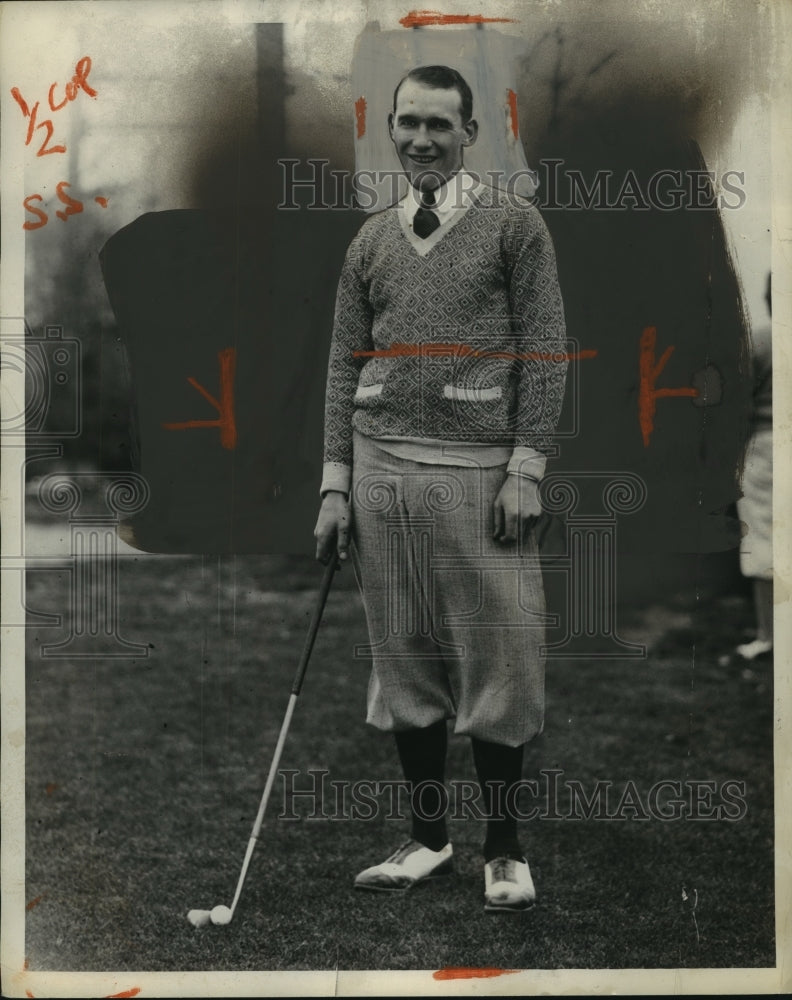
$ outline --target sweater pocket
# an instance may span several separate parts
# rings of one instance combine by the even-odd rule
[[[361,370],[353,398],[355,406],[360,409],[378,411],[382,408],[384,396],[389,392],[388,384],[394,369],[394,358],[370,358]]]
[[[474,441],[502,441],[510,438],[507,413],[509,391],[501,385],[483,380],[478,384],[472,380],[465,382],[461,380],[444,380],[437,388],[441,397],[436,404],[438,430],[435,436]]]
[[[443,386],[443,396],[447,399],[468,402],[489,402],[501,399],[503,394],[502,386],[490,386],[484,387],[476,386],[472,387],[462,386],[448,383]]]
[[[383,390],[383,382],[369,385],[359,385],[355,393],[354,400],[357,403],[373,399],[381,395]]]

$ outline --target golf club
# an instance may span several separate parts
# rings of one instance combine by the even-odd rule
[[[293,683],[289,700],[256,818],[248,843],[242,867],[231,906],[217,905],[211,910],[190,910],[186,917],[192,925],[198,927],[209,924],[224,925],[231,922],[240,897],[254,849],[258,838],[296,702],[301,690],[308,663],[319,627],[334,573],[338,566],[337,557],[333,556],[327,565],[322,580],[316,605]]]

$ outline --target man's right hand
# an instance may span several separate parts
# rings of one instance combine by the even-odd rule
[[[335,548],[339,561],[347,560],[351,522],[351,508],[346,494],[332,490],[326,493],[323,499],[314,533],[317,543],[316,558],[326,565],[332,557]]]

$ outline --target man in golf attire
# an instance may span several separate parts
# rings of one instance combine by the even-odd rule
[[[350,546],[367,616],[373,664],[368,696],[368,723],[393,734],[404,775],[411,788],[412,836],[393,855],[357,875],[356,888],[401,891],[424,879],[451,871],[453,853],[444,819],[449,799],[444,784],[448,718],[455,718],[455,733],[470,735],[485,817],[485,909],[515,911],[532,906],[536,893],[519,839],[513,794],[522,778],[523,746],[542,730],[544,709],[543,590],[532,525],[541,512],[538,487],[563,400],[565,328],[552,243],[538,211],[524,200],[480,183],[463,169],[463,150],[477,140],[470,87],[455,70],[434,65],[411,71],[397,86],[388,130],[411,187],[404,200],[367,220],[348,249],[339,284],[327,383],[322,503],[315,532],[318,559],[346,558]]]

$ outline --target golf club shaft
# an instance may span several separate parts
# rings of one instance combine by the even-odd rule
[[[279,764],[296,703],[301,689],[332,581],[333,576],[338,564],[334,557],[328,564],[324,573],[316,605],[305,642],[271,764],[256,818],[247,847],[231,908],[232,917],[239,900],[252,856],[259,834]]]
[[[299,695],[305,675],[309,659],[311,654],[335,571],[337,570],[339,565],[336,555],[334,554],[325,569],[321,583],[317,601],[304,645],[300,661],[298,665],[292,688],[293,695]]]
[[[256,819],[249,839],[243,864],[231,908],[233,914],[240,896],[255,845],[257,841],[274,781],[279,765],[283,748],[297,699],[297,694],[291,693],[285,716],[283,721],[270,768]]]

